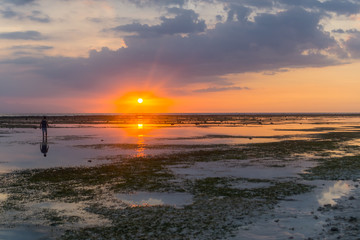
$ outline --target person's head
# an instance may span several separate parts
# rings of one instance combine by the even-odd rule
[[[43,116],[43,119],[46,119],[46,116]]]

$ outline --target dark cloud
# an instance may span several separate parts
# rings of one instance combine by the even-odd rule
[[[21,49],[32,50],[36,50],[41,51],[53,49],[53,47],[52,46],[38,45],[15,45],[17,46],[13,46],[9,49],[17,50]]]
[[[30,14],[26,14],[19,12],[14,11],[10,8],[6,8],[5,10],[0,10],[0,14],[1,14],[3,18],[10,19],[16,19],[21,21],[25,20],[29,20],[42,23],[47,23],[51,22],[51,20],[49,16],[45,14],[40,11],[36,10],[32,11]]]
[[[9,19],[14,18],[18,16],[18,13],[17,13],[11,9],[9,8],[8,8],[4,10],[0,10],[0,14],[1,14],[3,18]]]
[[[137,33],[138,36],[143,37],[157,37],[163,35],[170,35],[182,33],[182,34],[202,32],[206,29],[206,25],[204,20],[200,20],[198,15],[192,10],[188,10],[177,8],[170,8],[168,12],[177,15],[173,18],[161,17],[161,24],[153,26],[151,26],[144,24],[135,23],[119,26],[110,30],[115,31],[119,31],[133,33]]]
[[[16,5],[24,5],[32,3],[36,1],[37,0],[4,0],[5,2],[10,3]]]
[[[345,45],[348,50],[353,58],[360,58],[360,33],[358,30],[356,33],[352,34],[350,38],[345,42]]]
[[[229,91],[238,90],[249,90],[249,88],[245,87],[237,87],[233,86],[235,87],[212,87],[204,89],[199,89],[192,91],[195,92],[200,93],[217,92]]]
[[[44,23],[49,23],[50,21],[50,19],[48,15],[46,15],[39,11],[35,10],[34,12],[33,10],[31,14],[27,16],[28,19],[34,21]]]
[[[251,9],[248,8],[241,5],[230,5],[228,13],[227,21],[232,21],[235,19],[237,19],[239,21],[247,21],[249,16],[251,13],[252,12]]]
[[[331,31],[335,33],[340,33],[341,34],[346,32],[342,29],[336,29]]]
[[[294,6],[312,9],[325,10],[323,11],[333,12],[337,14],[347,15],[356,14],[360,12],[360,3],[359,1],[349,0],[328,0],[324,1],[314,0],[300,0],[302,1],[296,0],[276,0],[273,2],[283,4],[289,6]]]
[[[223,75],[259,71],[273,71],[286,68],[315,67],[339,64],[336,60],[329,58],[327,54],[322,53],[338,47],[337,43],[320,25],[321,13],[307,11],[302,8],[292,8],[288,10],[271,14],[267,13],[258,14],[252,21],[239,21],[238,16],[230,21],[219,23],[213,28],[200,33],[192,31],[185,37],[174,32],[179,33],[179,28],[172,29],[166,28],[165,20],[159,25],[145,27],[157,33],[150,38],[146,35],[142,29],[135,29],[139,35],[135,37],[125,37],[127,48],[121,48],[115,51],[105,48],[100,51],[91,51],[88,58],[52,57],[40,58],[25,58],[11,59],[4,63],[11,64],[30,69],[28,76],[34,75],[36,80],[52,81],[52,86],[61,89],[80,89],[84,91],[91,89],[98,91],[103,88],[120,88],[122,83],[128,85],[130,81],[133,85],[141,86],[146,81],[164,81],[169,87],[182,86],[190,83],[203,82],[212,83],[215,87],[220,81],[224,82]],[[166,30],[156,32],[153,27],[157,27]],[[206,91],[217,90],[210,88]],[[178,14],[172,20],[177,19]],[[184,13],[180,10],[175,10]]]
[[[159,6],[169,6],[173,5],[178,6],[182,6],[189,0],[127,0],[129,3],[134,4],[139,7]]]
[[[343,34],[344,33],[351,34],[356,33],[360,33],[360,31],[356,29],[350,29],[346,30],[340,29],[334,29],[336,30],[332,30],[332,32],[337,33]]]
[[[23,40],[42,40],[46,38],[39,32],[37,31],[26,31],[20,32],[22,31],[19,31],[15,32],[10,32],[0,33],[0,39],[4,39]]]

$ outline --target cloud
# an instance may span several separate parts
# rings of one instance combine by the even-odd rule
[[[26,31],[20,32],[22,31],[18,31],[16,32],[6,32],[0,33],[0,39],[9,39],[16,40],[20,39],[21,40],[42,40],[46,38],[39,32],[37,31]]]
[[[50,46],[40,45],[15,45],[17,46],[13,46],[9,49],[13,49],[17,50],[21,49],[32,50],[36,50],[40,51],[53,49],[55,47]]]
[[[177,15],[173,18],[161,17],[161,24],[153,26],[150,26],[146,24],[133,23],[131,24],[123,25],[110,29],[113,31],[119,31],[133,33],[137,33],[137,36],[144,37],[157,37],[163,35],[170,35],[182,33],[182,34],[202,32],[205,30],[206,26],[205,21],[198,19],[199,15],[194,12],[193,10],[189,10],[177,8],[170,8],[168,12]]]
[[[223,88],[216,87],[212,87],[204,89],[199,89],[192,91],[195,92],[200,93],[217,92],[227,91],[238,90],[249,90],[249,88],[245,87],[237,87],[233,86],[235,87],[221,87]]]
[[[38,45],[17,45],[9,48],[10,50],[14,50],[12,54],[16,56],[36,56],[36,55],[41,57],[45,51],[53,49],[53,47],[52,46]]]
[[[272,8],[288,9],[292,7],[301,7],[306,9],[310,9],[313,11],[320,11],[331,12],[335,13],[339,15],[349,15],[356,14],[360,12],[360,5],[359,1],[353,0],[327,0],[323,1],[317,0],[273,0],[265,1],[267,0],[217,0],[217,2],[223,3],[229,5],[246,6],[265,9],[274,9]]]
[[[24,5],[32,3],[36,1],[37,0],[5,0],[5,2],[10,3],[16,5]]]
[[[360,33],[360,31],[356,29],[350,29],[346,30],[340,29],[334,29],[336,30],[332,30],[332,32],[337,33],[343,34],[344,33],[352,34],[355,33]]]
[[[292,8],[286,11],[271,13],[258,13],[252,21],[246,21],[242,18],[235,17],[227,21],[216,24],[214,28],[207,29],[202,32],[176,27],[171,28],[168,26],[178,26],[174,22],[182,26],[186,23],[195,24],[200,21],[194,11],[176,9],[170,10],[177,13],[174,18],[162,18],[161,24],[154,26],[141,25],[145,28],[129,29],[139,34],[135,37],[130,35],[124,39],[127,47],[116,50],[105,48],[99,51],[92,50],[87,58],[55,57],[9,59],[1,63],[17,66],[17,69],[24,69],[22,74],[12,76],[12,78],[22,77],[26,75],[29,83],[43,81],[53,88],[62,89],[66,92],[73,90],[96,92],[106,89],[119,89],[129,84],[140,87],[147,84],[151,86],[159,84],[164,87],[172,88],[195,83],[210,83],[215,85],[220,81],[224,82],[223,75],[249,72],[272,71],[286,68],[317,67],[341,63],[327,54],[332,49],[338,47],[338,43],[319,24],[323,13],[305,11],[303,8]],[[210,88],[202,91],[226,90],[226,88]],[[183,16],[192,16],[191,21],[183,21]],[[0,81],[9,81],[4,74]],[[6,95],[6,88],[1,88],[0,92]],[[175,33],[188,32],[186,36]],[[145,29],[152,33],[151,39]],[[33,89],[34,93],[40,90]],[[32,91],[28,90],[27,95]],[[58,90],[54,93],[62,92]]]
[[[296,0],[276,0],[275,3],[278,3],[283,4],[289,6],[293,6],[306,8],[311,9],[316,9],[331,12],[333,12],[340,15],[349,15],[356,14],[360,12],[360,4],[358,1],[348,0],[328,0],[324,1],[314,0],[304,0],[300,1]]]
[[[360,58],[360,32],[358,31],[351,35],[351,36],[345,43],[346,48],[348,49],[351,55],[351,57],[356,58]]]
[[[31,15],[30,15],[25,18],[28,18],[30,20],[43,23],[49,23],[51,21],[48,15],[46,15],[39,11],[35,10],[36,11],[32,11]]]
[[[24,20],[28,20],[36,22],[44,23],[48,23],[52,21],[51,20],[49,16],[45,14],[40,11],[36,10],[32,11],[31,14],[24,14],[20,12],[16,12],[14,11],[10,8],[6,8],[5,10],[0,10],[0,14],[1,14],[3,18],[10,19],[15,19],[23,21]]]
[[[0,14],[1,14],[3,18],[9,19],[14,18],[18,16],[18,13],[14,11],[10,8],[8,8],[4,10],[0,10]]]
[[[238,21],[247,21],[248,18],[251,12],[252,12],[251,9],[248,8],[241,5],[232,5],[229,7],[230,9],[228,12],[227,22],[228,21],[233,21],[235,17]]]
[[[169,5],[183,6],[187,0],[127,0],[129,3],[134,4],[139,7],[160,6],[171,6]]]

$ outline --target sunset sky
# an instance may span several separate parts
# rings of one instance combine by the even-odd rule
[[[210,112],[360,112],[360,0],[71,0],[0,0],[0,114],[25,113],[109,113],[148,112],[199,113]],[[137,98],[142,98],[144,102],[138,103]]]

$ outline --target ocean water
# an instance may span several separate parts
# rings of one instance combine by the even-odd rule
[[[275,182],[295,182],[312,185],[316,188],[309,192],[280,199],[272,209],[258,214],[230,217],[234,209],[227,210],[226,205],[233,202],[221,203],[227,196],[218,196],[205,200],[211,202],[211,206],[203,206],[198,204],[202,197],[191,191],[157,191],[129,189],[125,191],[113,191],[107,186],[95,185],[86,187],[96,189],[94,199],[68,201],[61,198],[22,197],[20,189],[12,189],[0,188],[0,239],[23,240],[56,239],[63,234],[65,230],[77,230],[89,227],[112,227],[113,219],[103,218],[109,212],[105,209],[122,210],[120,218],[114,218],[118,222],[145,208],[147,216],[140,214],[138,221],[151,217],[158,216],[158,209],[167,213],[190,234],[193,230],[193,222],[187,222],[186,213],[196,213],[193,217],[226,216],[225,226],[236,225],[228,239],[306,239],[310,237],[314,239],[333,239],[346,233],[340,231],[337,235],[331,232],[331,226],[341,226],[345,229],[350,227],[349,219],[360,218],[358,201],[349,200],[351,195],[355,200],[360,197],[359,181],[337,180],[304,180],[298,175],[319,164],[313,152],[286,156],[292,159],[278,159],[270,150],[270,156],[233,159],[226,158],[213,161],[187,161],[166,165],[166,169],[174,175],[173,184],[193,183],[204,180],[219,179],[225,182],[225,187],[240,190],[264,189],[273,186]],[[54,167],[87,166],[101,165],[126,158],[144,161],[149,157],[203,150],[242,148],[250,147],[254,144],[296,140],[305,140],[322,141],[320,134],[350,132],[355,133],[360,131],[360,117],[356,115],[349,116],[335,115],[277,115],[265,116],[253,115],[178,115],[164,116],[159,120],[156,115],[121,117],[106,115],[94,118],[90,115],[72,116],[63,120],[63,115],[49,117],[50,126],[47,139],[43,139],[41,131],[37,126],[39,117],[18,117],[15,121],[0,117],[0,173],[11,177],[16,174],[5,174],[13,171],[29,169],[44,169]],[[358,154],[356,148],[360,143],[356,137],[341,143],[345,150],[347,146],[355,147],[352,152],[334,149],[325,153],[327,158]],[[102,213],[88,211],[94,205],[102,206],[106,211]],[[70,217],[79,221],[56,223],[56,219]],[[206,239],[219,229],[209,229],[201,239]],[[224,187],[220,180],[214,189]],[[163,227],[168,233],[176,229]],[[174,211],[182,214],[173,216]],[[40,196],[48,194],[40,191]],[[153,236],[151,231],[144,233]],[[248,181],[254,178],[258,181]],[[323,206],[337,206],[332,208]],[[17,204],[21,205],[20,211]]]
[[[310,139],[313,134],[334,131],[346,131],[360,125],[360,118],[356,116],[313,116],[289,118],[285,116],[271,121],[271,117],[267,117],[267,124],[257,124],[258,120],[242,124],[240,120],[235,124],[158,124],[144,123],[142,117],[140,123],[130,124],[95,124],[91,121],[80,124],[68,124],[60,123],[52,124],[50,119],[50,126],[47,140],[45,144],[46,154],[40,151],[44,145],[41,130],[32,128],[0,128],[0,173],[29,168],[43,168],[65,166],[89,166],[105,163],[101,161],[96,161],[97,157],[106,155],[111,156],[123,155],[143,157],[149,155],[164,154],[189,149],[193,146],[203,145],[207,147],[218,145],[236,145],[291,140]],[[351,144],[359,144],[355,140]],[[224,115],[214,115],[215,118]]]

